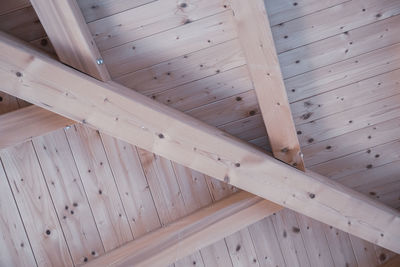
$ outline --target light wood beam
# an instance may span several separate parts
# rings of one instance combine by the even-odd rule
[[[100,56],[98,49],[93,40],[76,1],[56,0],[51,2],[40,0],[32,0],[32,3],[55,49],[60,61],[102,81],[106,81],[110,80],[110,76],[104,64],[98,65],[92,65]],[[240,223],[232,224],[233,228],[227,228],[223,229],[217,226],[218,234],[208,232],[216,227],[202,229],[201,239],[197,242],[195,246],[186,245],[187,250],[180,250],[179,257],[170,258],[169,249],[159,250],[159,260],[161,264],[165,264],[168,259],[172,259],[171,263],[192,253],[196,250],[223,238],[228,234],[224,235],[228,229],[232,233],[271,214],[271,212],[249,206],[241,211],[249,216],[244,220],[242,219]],[[160,249],[162,244],[161,240],[156,239],[146,245],[143,249],[148,249],[154,246]],[[248,201],[257,198],[253,195],[246,193],[246,199],[240,201]],[[274,211],[278,210],[278,206],[268,201],[263,201],[266,206],[271,206],[275,207]],[[49,114],[58,121],[62,121],[64,118],[54,113]],[[145,257],[150,258],[145,262],[148,262],[154,267],[152,261],[155,257],[150,254]],[[227,201],[231,205],[224,208],[229,209],[234,208],[237,203]],[[182,233],[179,231],[172,233],[181,238]],[[192,225],[198,225],[202,221],[191,221]],[[229,217],[222,219],[229,222]],[[200,220],[195,215],[193,218]],[[181,240],[178,245],[182,245]],[[235,217],[241,214],[236,214]],[[168,229],[175,229],[170,227]],[[210,220],[213,219],[206,217]]]
[[[88,28],[78,5],[76,1],[54,0],[56,1],[32,0],[31,2],[55,49],[60,61],[89,75],[102,81],[107,81],[111,79],[104,63],[98,64],[97,60],[102,58]],[[75,123],[71,120],[36,106],[31,106],[0,116],[0,133],[2,137],[0,141],[0,149],[20,143],[29,140],[34,137],[43,135],[60,128]]]
[[[220,240],[280,210],[280,206],[268,201],[262,199],[246,192],[240,192],[196,212],[173,223],[164,228],[155,231],[110,252],[88,263],[84,266],[166,266],[173,263],[178,260],[197,251],[200,247],[204,247]]]
[[[99,80],[106,81],[110,80],[110,76],[103,61],[100,53],[94,41],[79,7],[75,0],[68,1],[64,0],[30,0],[61,62],[73,67]]]
[[[310,172],[303,173],[277,160],[257,149],[217,129],[159,103],[127,88],[112,82],[105,83],[94,79],[62,64],[4,34],[0,34],[0,88],[5,92],[77,121],[98,129],[103,132],[188,167],[289,208],[354,235],[396,252],[400,252],[400,216],[399,212],[326,178]]]
[[[0,149],[13,146],[30,140],[35,137],[41,136],[64,127],[69,126],[77,122],[37,106],[32,105],[0,115]]]
[[[304,164],[296,131],[294,124],[280,67],[269,22],[263,0],[254,0],[250,1],[236,0],[230,0],[233,11],[240,42],[246,58],[247,63],[257,96],[262,115],[268,134],[274,156],[282,161],[298,168],[304,171]]]
[[[28,107],[27,107],[1,115],[0,116],[0,149],[15,145],[29,140],[33,137],[40,136],[56,130],[58,129],[75,123],[74,121],[33,105]]]
[[[379,266],[384,267],[399,267],[400,265],[400,255],[397,255],[391,259],[387,262]]]

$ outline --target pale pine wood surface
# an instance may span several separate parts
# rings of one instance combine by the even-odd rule
[[[366,6],[361,6],[360,12],[352,20],[357,21],[352,28],[339,29],[337,19],[320,21],[326,14],[343,15],[342,9],[350,6],[349,1],[320,1],[316,7],[314,1],[297,1],[296,7],[292,2],[281,2],[283,7],[277,6],[280,15],[275,15],[278,11],[271,12],[270,17],[279,18],[272,24],[279,36],[284,33],[288,34],[288,38],[280,37],[287,42],[282,48],[277,44],[278,49],[285,50],[287,46],[292,49],[279,54],[279,58],[285,78],[294,118],[300,123],[296,130],[307,133],[308,125],[301,126],[302,122],[309,123],[313,120],[322,119],[319,129],[324,133],[324,127],[344,118],[346,123],[340,135],[336,134],[309,143],[310,136],[301,138],[306,164],[323,164],[331,160],[356,153],[353,160],[359,160],[361,168],[355,173],[339,178],[344,183],[350,185],[356,184],[362,191],[395,207],[400,207],[400,203],[395,201],[399,197],[394,184],[398,173],[396,161],[391,160],[394,150],[388,145],[385,153],[387,161],[372,157],[367,160],[358,157],[357,153],[363,157],[369,149],[397,140],[398,133],[396,125],[397,117],[395,112],[392,119],[383,115],[371,125],[364,124],[356,127],[348,127],[349,119],[358,124],[358,115],[350,119],[340,113],[347,108],[349,115],[354,107],[366,106],[378,100],[391,97],[398,87],[395,82],[397,69],[399,68],[396,27],[397,16],[389,17],[396,14],[396,1],[380,3],[381,7],[369,0]],[[153,66],[149,67],[149,82],[141,82],[137,89],[146,88],[147,84],[171,82],[171,94],[161,93],[159,100],[167,104],[170,97],[175,97],[192,87],[190,81],[196,81],[200,86],[203,78],[214,79],[196,99],[186,104],[183,110],[198,108],[213,101],[213,96],[209,97],[208,89],[216,85],[220,76],[245,64],[243,58],[233,65],[227,60],[234,60],[232,56],[226,57],[225,68],[217,66],[222,60],[215,57],[223,57],[223,51],[232,51],[226,48],[216,52],[209,61],[205,56],[217,45],[209,48],[178,57],[180,70],[169,69],[168,65],[173,59],[157,66],[165,65],[152,75]],[[221,126],[247,140],[254,140],[266,134],[258,114]],[[286,264],[291,266],[288,255],[292,252],[293,241],[286,241],[291,235],[302,238],[303,232],[292,231],[298,222],[291,220],[286,227],[286,238],[284,232],[275,230]],[[370,249],[365,250],[360,243],[351,242],[355,251],[365,251],[355,256],[360,266],[370,257],[369,264],[385,258]],[[303,252],[292,256],[303,266],[308,266],[309,258],[314,257],[313,248],[300,243],[298,250]],[[327,238],[335,240],[347,248],[349,244],[347,234],[336,235],[334,228],[325,231]],[[307,30],[312,42],[309,44],[291,33],[297,29],[289,26],[297,24]],[[0,108],[14,105],[14,109],[19,107],[18,102],[5,96],[0,104]],[[317,22],[322,27],[334,29],[327,35],[319,36],[320,30],[310,27]],[[351,266],[357,265],[352,250],[346,249],[349,254],[342,258]],[[109,9],[112,13],[103,13],[105,17],[119,13],[127,8],[118,4]],[[186,71],[189,66],[184,60],[194,58],[198,55],[199,61],[193,61],[193,71]],[[35,27],[38,34],[32,38],[41,46],[40,41],[43,36],[40,27]],[[217,195],[230,190],[210,183]],[[218,101],[229,97],[228,86],[217,97]],[[339,247],[333,242],[328,243],[336,265],[335,249]],[[243,121],[254,123],[250,130],[241,132],[240,128],[249,124]],[[131,79],[132,88],[142,75],[138,71],[136,78]],[[187,80],[188,75],[195,72],[205,73],[201,76],[193,76]],[[357,95],[359,88],[367,89],[368,94]],[[101,11],[102,6],[93,9],[90,3],[86,6],[93,11]],[[371,108],[364,109],[360,108],[361,115],[371,111]],[[312,115],[304,121],[301,117],[311,111]],[[155,86],[151,84],[148,96],[152,96]],[[210,254],[201,252],[203,263],[208,266],[204,256]],[[24,34],[21,38],[29,37],[35,31],[30,30],[28,35]],[[342,163],[332,163],[333,168],[341,167]],[[299,40],[301,45],[290,43],[294,39]],[[308,101],[316,104],[311,107],[304,103]],[[239,90],[232,91],[232,95],[244,92]],[[281,222],[273,225],[276,230],[280,227]],[[275,5],[274,1],[267,1],[267,5]],[[364,15],[363,7],[367,9],[369,15]],[[280,20],[287,15],[289,22]],[[285,241],[288,245],[288,250],[284,250]],[[350,3],[358,9],[359,4]],[[372,168],[365,168],[369,164],[373,164]],[[333,237],[326,231],[333,231]],[[179,99],[172,104],[183,102]],[[286,28],[281,33],[280,27]],[[386,12],[391,7],[391,13]],[[285,22],[283,26],[276,25]],[[239,50],[235,55],[241,55]]]

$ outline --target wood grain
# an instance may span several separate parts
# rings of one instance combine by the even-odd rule
[[[339,184],[310,172],[302,173],[239,141],[226,134],[167,107],[161,105],[131,90],[113,83],[102,83],[77,72],[46,57],[3,35],[1,39],[1,61],[2,67],[1,76],[7,92],[92,126],[100,128],[104,132],[110,134],[201,172],[221,180],[228,180],[231,184],[260,196],[264,197],[316,219],[395,251],[400,247],[395,243],[400,239],[395,237],[399,216],[397,211],[391,209]],[[347,212],[358,218],[357,220],[348,220]],[[77,84],[86,87],[85,91],[79,90]],[[40,66],[40,71],[31,66]],[[35,86],[40,80],[40,88]],[[24,90],[19,89],[22,83]],[[59,94],[60,90],[67,93]],[[339,209],[340,213],[332,212]]]

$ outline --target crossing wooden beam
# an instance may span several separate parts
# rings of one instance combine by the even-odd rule
[[[240,192],[213,204],[175,222],[129,243],[106,254],[92,261],[84,266],[166,266],[173,263],[182,258],[195,252],[200,248],[207,246],[224,238],[280,210],[280,206],[246,192]]]
[[[273,154],[277,158],[299,169],[304,171],[304,163],[300,149],[300,145],[297,136],[287,95],[275,47],[273,38],[263,0],[241,1],[243,0],[230,0],[233,11],[239,39],[244,52],[247,64],[254,86],[262,115],[267,131]]]
[[[251,194],[243,192],[235,196],[186,218],[168,227],[160,230],[138,241],[128,244],[117,250],[106,254],[92,264],[109,265],[108,260],[118,258],[118,262],[128,262],[138,266],[140,261],[146,266],[164,266],[186,256],[243,228],[281,209],[281,207],[266,200],[260,201],[261,199]],[[98,62],[101,57],[81,13],[76,1],[55,0],[51,3],[41,0],[32,0],[33,5],[55,49],[60,61],[102,81],[108,81],[110,76],[103,62]],[[59,121],[65,118],[56,114],[46,111]],[[229,223],[231,227],[226,227],[224,223]],[[93,65],[94,62],[102,64]],[[185,249],[180,248],[184,244]],[[193,235],[195,229],[197,234]],[[146,251],[153,251],[147,254]],[[253,203],[248,205],[243,203]]]
[[[84,18],[76,1],[55,0],[51,1],[43,0],[31,0],[31,3],[35,10],[53,46],[60,61],[102,81],[106,81],[110,80],[110,76],[97,47],[87,26]]]
[[[326,178],[310,172],[303,173],[277,160],[257,149],[219,130],[182,113],[172,109],[118,84],[101,82],[62,64],[6,35],[0,34],[0,72],[1,90],[49,110],[102,131],[113,136],[203,173],[221,180],[276,203],[396,252],[400,252],[400,216],[399,212]]]

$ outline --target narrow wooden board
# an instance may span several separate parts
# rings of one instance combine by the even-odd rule
[[[145,95],[153,97],[154,95],[181,85],[199,80],[220,73],[222,73],[233,68],[245,65],[245,59],[238,40],[234,39],[214,46],[191,53],[184,54],[172,59],[144,69],[120,77],[114,80]]]
[[[298,75],[354,57],[387,46],[400,42],[400,31],[397,26],[400,24],[400,14],[387,19],[345,32],[341,34],[296,48],[283,53],[279,55],[279,59],[281,66],[284,79]]]
[[[142,39],[124,44],[120,46],[107,50],[102,53],[105,61],[110,71],[112,78],[116,78],[125,74],[149,67],[163,61],[169,60],[183,55],[189,53],[231,40],[237,36],[233,26],[233,18],[231,10],[225,12],[179,27]],[[153,43],[160,43],[160,46],[154,46]]]
[[[349,234],[343,232],[330,226],[324,225],[322,227],[324,231],[332,257],[335,266],[345,266],[354,267],[358,266],[357,263],[349,236]]]
[[[200,250],[203,257],[204,264],[207,266],[213,267],[224,266],[229,267],[233,267],[233,265],[224,239],[222,239],[213,244],[210,245]]]
[[[0,30],[1,30],[16,37],[28,42],[33,41],[46,36],[45,30],[43,28],[33,8],[30,6],[25,8],[0,16]]]
[[[302,124],[320,119],[324,117],[332,116],[337,113],[343,112],[349,110],[368,105],[374,102],[400,94],[400,90],[399,86],[400,82],[400,70],[395,70],[390,72],[379,75],[327,92],[296,102],[291,105],[294,119],[296,124]]]
[[[161,226],[150,189],[147,180],[143,171],[136,147],[107,135],[101,134],[102,139],[110,165],[114,175],[115,181],[119,190],[122,202],[128,217],[129,222],[134,238],[137,238],[147,233],[157,229]]]
[[[116,185],[98,132],[95,131],[81,125],[77,124],[66,130],[67,137],[86,193],[106,252],[109,251],[133,239],[132,233],[127,218],[125,211],[120,198],[119,192]]]
[[[248,227],[251,235],[255,249],[259,265],[262,266],[286,266],[286,264],[276,235],[276,231],[272,221],[272,217],[268,217]]]
[[[316,12],[307,16],[292,20],[283,24],[272,27],[272,31],[274,35],[275,42],[278,48],[278,53],[293,49],[303,45],[327,38],[334,35],[338,34],[378,21],[383,20],[400,13],[400,5],[398,1],[394,0],[385,0],[381,1],[371,0],[365,0],[363,1],[349,1],[333,7]]]
[[[364,80],[371,77],[395,70],[400,68],[400,44],[396,44],[391,46],[385,47],[333,64],[326,66],[286,80],[285,83],[290,103],[297,101],[344,86]]]
[[[104,253],[103,245],[90,207],[71,151],[63,129],[59,130],[46,136],[38,137],[33,140],[34,146],[36,152],[51,196],[72,257],[75,265],[82,264],[95,257]]]
[[[142,149],[138,149],[140,160],[154,198],[155,203],[160,219],[162,225],[164,226],[186,215],[186,212],[181,190],[176,179],[175,173],[171,161]]]
[[[275,211],[280,209],[280,207],[267,201],[259,201],[260,199],[245,192],[241,192],[210,206],[192,214],[170,225],[134,241],[119,249],[113,251],[105,257],[100,258],[88,263],[88,266],[97,266],[101,265],[114,266],[122,265],[149,266],[164,266],[175,261],[183,256],[197,251],[199,247],[209,245],[247,225],[268,215]]]
[[[317,172],[322,173],[328,177],[334,179],[338,179],[345,176],[349,176],[358,172],[365,170],[369,170],[373,168],[388,164],[388,163],[395,162],[400,160],[400,139],[395,141],[391,142],[374,147],[359,151],[346,156],[313,166],[311,169]]]
[[[0,242],[0,266],[36,266],[36,262],[22,221],[6,176],[1,164],[0,169],[0,218],[0,231],[1,235]]]
[[[0,4],[0,15],[3,15],[10,12],[21,9],[25,7],[28,7],[30,4],[29,0],[2,0]]]
[[[381,144],[392,142],[398,139],[398,129],[400,126],[400,117],[393,119],[354,131],[307,146],[303,149],[306,161],[312,166],[348,155],[363,150],[367,151],[368,148],[377,146]]]
[[[224,11],[229,8],[226,0],[209,1],[199,0],[194,0],[183,2],[178,2],[175,0],[165,0],[163,1],[157,1],[118,13],[90,23],[89,22],[88,26],[100,51],[104,51],[124,44],[175,28]]]
[[[20,145],[5,149],[0,151],[0,156],[20,212],[38,266],[73,266],[72,260],[54,207],[37,158],[31,141]]]
[[[327,8],[349,1],[350,0],[327,0],[323,1],[315,0],[297,0],[295,3],[291,0],[266,0],[265,2],[268,13],[269,19],[272,26],[292,20],[297,18],[302,17]]]
[[[118,13],[125,11],[125,10],[137,7],[154,1],[156,0],[78,0],[79,5],[86,20],[88,22],[103,18]]]
[[[299,224],[296,217],[296,213],[292,211],[286,209],[279,212],[275,215],[271,217],[277,234],[277,238],[279,242],[285,262],[287,266],[311,266],[310,263],[309,257],[307,253]]]
[[[225,238],[232,261],[233,266],[260,266],[257,260],[257,256],[255,250],[248,228],[245,228],[236,233]]]
[[[299,141],[302,146],[306,146],[316,142],[322,141],[357,130],[392,119],[398,118],[400,115],[400,94],[397,94],[390,97],[371,103],[368,105],[358,107],[310,122],[305,124],[297,125],[297,130],[303,132],[299,137]],[[329,124],[329,128],[325,126]]]
[[[312,219],[307,217],[300,214],[296,214],[297,221],[303,238],[308,257],[310,261],[311,266],[335,266],[325,234],[323,229],[324,225]]]

